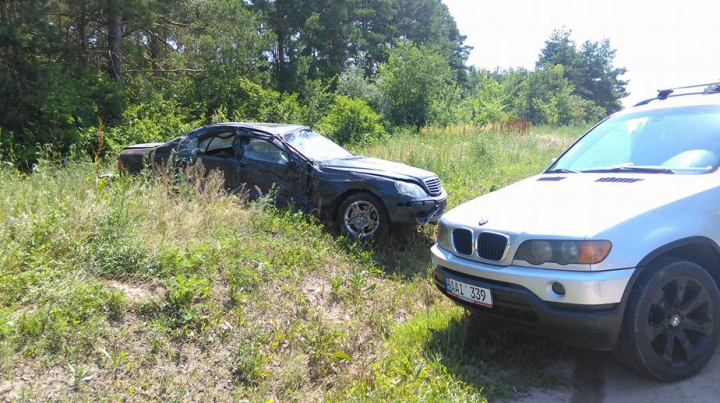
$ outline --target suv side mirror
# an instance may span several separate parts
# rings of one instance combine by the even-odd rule
[[[291,168],[295,168],[297,165],[296,161],[292,160],[290,160],[286,162],[287,167]]]

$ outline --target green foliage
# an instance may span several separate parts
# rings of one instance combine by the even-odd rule
[[[535,124],[546,123],[552,125],[565,125],[571,123],[575,114],[573,107],[573,86],[564,76],[564,68],[560,65],[547,65],[542,68],[530,73],[522,83],[519,89],[519,95],[516,99],[515,105],[521,116]]]
[[[564,69],[564,77],[574,86],[573,94],[593,102],[607,114],[616,112],[622,108],[619,99],[627,95],[626,88],[628,83],[618,77],[626,73],[626,68],[617,68],[612,65],[617,52],[612,48],[608,39],[604,39],[600,42],[586,41],[579,50],[571,37],[572,31],[565,29],[554,31],[541,51],[536,67],[539,69],[548,64],[555,65],[562,65]],[[590,115],[594,114],[600,110],[596,109]]]
[[[448,97],[448,93],[453,91],[454,83],[451,70],[447,61],[438,53],[429,48],[423,46],[417,47],[408,42],[403,42],[391,52],[388,62],[380,66],[383,93],[388,103],[388,118],[395,125],[421,127],[433,120],[432,110],[440,109],[439,105],[444,105],[452,100],[452,96]]]
[[[478,80],[475,85],[474,93],[468,100],[472,113],[472,121],[479,124],[485,124],[493,122],[504,122],[510,115],[511,96],[504,91],[503,85],[485,71],[478,74]]]
[[[125,312],[127,301],[122,293],[115,291],[111,291],[99,284],[81,284],[73,284],[69,290],[57,290],[52,294],[46,296],[34,311],[22,314],[13,325],[15,331],[12,340],[28,354],[38,354],[45,351],[55,354],[65,353],[85,347],[92,339],[102,325],[103,321],[109,318],[118,318]]]
[[[298,101],[298,94],[286,94],[265,88],[244,78],[236,78],[231,84],[232,91],[225,105],[229,113],[235,121],[250,121],[296,123],[302,122],[304,114],[303,108]]]
[[[234,375],[236,380],[240,382],[253,384],[256,383],[269,374],[262,370],[263,365],[268,361],[268,357],[261,351],[260,346],[256,343],[250,342],[246,342],[238,345],[235,355],[235,366]]]
[[[123,147],[131,144],[157,142],[164,142],[187,132],[200,125],[203,121],[196,119],[191,119],[188,109],[181,106],[173,99],[166,100],[160,93],[151,95],[142,102],[126,107],[118,123],[103,133],[105,151],[115,156]],[[96,149],[99,134],[97,128],[89,128],[84,133],[88,151]]]
[[[337,90],[338,94],[347,96],[351,98],[358,98],[363,100],[376,111],[384,112],[387,108],[387,103],[381,88],[381,79],[372,79],[366,76],[362,69],[353,65],[347,69],[340,77],[338,81]]]
[[[340,144],[350,144],[365,143],[382,138],[387,135],[385,130],[380,122],[381,116],[375,112],[361,99],[355,99],[344,96],[338,96],[330,107],[327,115],[317,124],[317,129],[322,133],[328,136]]]

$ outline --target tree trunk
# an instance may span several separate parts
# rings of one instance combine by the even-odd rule
[[[0,3],[0,24],[7,26],[9,26],[9,7],[8,0],[2,0]]]
[[[87,50],[87,2],[83,0],[80,11],[80,15],[77,22],[77,46],[79,50],[79,59],[84,63],[88,63]]]
[[[280,89],[285,90],[286,77],[284,73],[285,53],[284,45],[285,43],[285,34],[284,17],[283,2],[280,0],[276,0],[275,5],[275,9],[277,45],[277,60],[275,61],[276,65],[276,73]]]
[[[108,68],[110,77],[114,79],[118,78],[121,72],[122,63],[121,56],[121,48],[120,50],[122,28],[121,13],[114,1],[111,1],[108,10],[108,47],[110,59]]]

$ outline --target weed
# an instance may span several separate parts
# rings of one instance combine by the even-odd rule
[[[74,390],[82,390],[87,382],[91,381],[95,376],[94,371],[82,365],[76,366],[78,367],[68,364],[68,367],[70,371],[73,382],[72,383]]]
[[[236,381],[243,383],[254,384],[269,374],[267,372],[263,372],[262,368],[269,358],[262,352],[257,343],[251,342],[241,342],[238,346],[235,353],[235,368],[233,372]]]

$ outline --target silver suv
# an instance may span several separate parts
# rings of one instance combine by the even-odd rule
[[[705,91],[679,93],[678,89],[660,90],[658,96],[607,118],[583,135],[542,173],[460,205],[441,217],[437,244],[432,247],[433,277],[440,290],[455,302],[476,313],[497,318],[521,328],[558,339],[572,346],[614,351],[618,359],[647,374],[669,382],[693,375],[706,365],[715,351],[720,333],[720,171],[720,84],[705,84]]]

